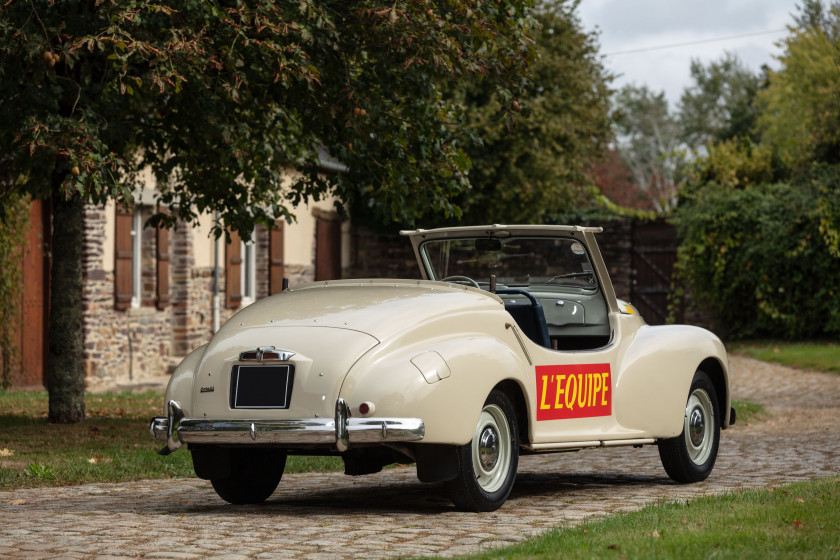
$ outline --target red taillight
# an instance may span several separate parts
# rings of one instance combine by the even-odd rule
[[[362,416],[366,416],[370,411],[370,407],[367,402],[363,403],[359,406],[359,411]]]

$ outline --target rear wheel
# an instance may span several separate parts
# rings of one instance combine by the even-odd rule
[[[277,487],[284,471],[287,455],[282,452],[271,449],[238,449],[230,451],[230,466],[229,475],[211,478],[212,485],[217,494],[226,501],[233,504],[254,504],[263,502],[272,494]]]
[[[518,464],[518,429],[514,408],[506,394],[499,390],[493,390],[488,397],[482,409],[472,440],[466,444],[458,447],[458,476],[446,483],[448,494],[458,509],[468,511],[494,511],[503,505],[512,489]]]
[[[659,442],[659,452],[662,463],[667,473],[673,480],[683,483],[699,482],[706,479],[713,469],[718,451],[720,435],[720,417],[716,391],[709,377],[701,370],[697,370],[692,382],[686,406],[682,433],[679,436]]]

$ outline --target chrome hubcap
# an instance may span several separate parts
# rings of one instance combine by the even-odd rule
[[[686,448],[691,461],[697,465],[702,465],[707,461],[711,454],[714,443],[713,429],[715,424],[714,419],[715,412],[710,397],[704,389],[698,388],[690,394],[686,407],[684,431]]]
[[[495,430],[491,426],[487,426],[482,433],[479,439],[479,456],[481,464],[484,470],[489,471],[493,469],[498,461],[499,456],[498,443],[498,436]]]
[[[700,408],[696,408],[690,413],[689,424],[689,432],[691,441],[694,446],[698,446],[702,444],[705,433],[705,424],[702,410]]]
[[[487,404],[482,411],[471,443],[473,469],[477,482],[485,492],[492,493],[502,487],[509,473],[512,449],[511,444],[511,432],[504,413],[501,408],[493,404]]]

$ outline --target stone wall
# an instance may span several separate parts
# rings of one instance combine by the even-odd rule
[[[83,271],[84,279],[82,304],[83,309],[84,366],[87,387],[94,389],[122,382],[131,382],[161,373],[166,370],[168,357],[172,354],[172,317],[171,308],[160,311],[153,307],[155,291],[154,265],[149,263],[149,258],[154,259],[155,249],[154,231],[144,232],[142,240],[143,270],[151,268],[151,275],[143,273],[141,307],[121,311],[114,308],[114,272],[104,270],[105,207],[87,205],[85,215],[86,226],[83,253]]]
[[[114,306],[114,272],[104,270],[105,209],[88,205],[85,218],[84,275],[83,312],[86,384],[91,390],[139,382],[146,378],[167,374],[190,352],[210,340],[213,334],[214,296],[214,267],[196,267],[193,239],[194,229],[181,222],[170,234],[170,305],[162,310],[156,308],[156,238],[154,230],[143,229],[141,246],[141,306],[118,311]],[[269,233],[264,227],[258,227],[255,233],[256,251],[256,294],[258,299],[269,295]],[[219,261],[218,312],[221,325],[239,310],[225,307],[224,253]],[[287,266],[287,275],[296,283],[312,281],[314,272],[313,265]]]

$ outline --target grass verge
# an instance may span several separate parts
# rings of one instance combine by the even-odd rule
[[[766,411],[763,405],[746,400],[732,400],[731,405],[736,411],[736,426],[753,423],[765,419]]]
[[[585,523],[575,528],[554,530],[523,544],[460,558],[479,559],[524,559],[559,558],[570,559],[677,558],[684,560],[715,558],[751,558],[763,560],[779,558],[840,558],[840,514],[840,479],[835,477],[774,488],[738,492],[684,502],[653,505],[639,511]]]
[[[835,373],[840,373],[840,344],[832,342],[807,342],[799,343],[776,341],[754,341],[734,344],[733,352],[759,360],[776,363],[792,367]]]
[[[148,429],[151,416],[160,415],[163,396],[155,392],[135,393],[128,392],[86,396],[87,420],[71,425],[56,425],[47,423],[48,397],[46,392],[0,391],[0,490],[28,487],[56,486],[98,482],[119,482],[135,480],[194,476],[190,453],[182,450],[164,457],[155,453],[162,445],[151,438]],[[342,461],[335,457],[289,457],[285,472],[326,472],[344,469]]]

